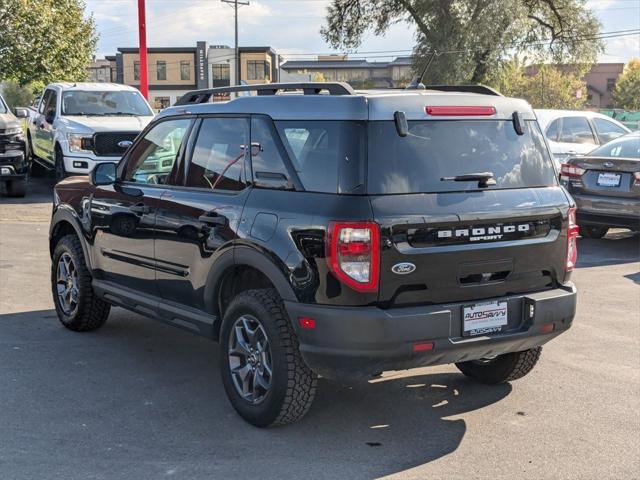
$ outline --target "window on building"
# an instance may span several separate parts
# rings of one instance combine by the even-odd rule
[[[138,61],[134,61],[133,68],[133,72],[134,80],[139,81],[140,79],[140,62]]]
[[[607,84],[606,88],[607,92],[611,92],[613,91],[615,87],[616,79],[614,78],[611,78],[607,79]]]
[[[154,108],[157,110],[161,110],[169,107],[170,105],[170,97],[164,96],[159,96],[154,98]]]
[[[166,61],[158,61],[156,62],[157,72],[157,80],[166,80]]]
[[[261,60],[247,60],[247,80],[270,80],[270,74],[269,65],[267,61]]]
[[[230,80],[230,64],[213,64],[212,67],[212,80]]]
[[[180,76],[181,80],[190,80],[191,76],[190,74],[191,70],[191,66],[190,61],[186,60],[182,60],[181,62],[180,60]]]

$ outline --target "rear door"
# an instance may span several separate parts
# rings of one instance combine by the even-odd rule
[[[372,122],[369,130],[368,185],[374,217],[381,227],[382,242],[379,301],[388,307],[481,300],[510,294],[542,290],[554,287],[565,279],[566,232],[562,225],[570,202],[557,183],[551,159],[536,121],[525,121],[525,135],[517,135],[511,120],[435,120],[409,122],[409,136],[399,137],[392,121]],[[490,171],[494,184],[485,186],[479,181],[455,181],[450,177]],[[509,316],[514,322],[521,318],[520,305],[509,305]]]

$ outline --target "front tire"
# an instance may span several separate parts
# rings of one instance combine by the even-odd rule
[[[317,377],[304,362],[299,351],[299,344],[281,300],[275,290],[271,289],[243,291],[231,303],[224,316],[220,337],[220,364],[224,387],[232,406],[247,422],[259,427],[267,427],[297,422],[306,414],[312,403],[315,395]]]
[[[456,363],[457,368],[466,376],[481,383],[488,384],[498,384],[520,379],[532,371],[540,357],[542,347],[536,347],[531,349],[519,352],[514,352],[500,355],[492,359],[462,362]]]
[[[7,194],[12,197],[23,197],[26,195],[27,185],[28,180],[27,177],[6,181],[6,186]]]
[[[608,231],[609,227],[605,227],[590,225],[580,225],[580,233],[582,237],[592,239],[599,239],[605,236]]]
[[[64,162],[64,158],[61,150],[59,146],[56,146],[54,154],[55,178],[56,183],[57,183],[65,179],[68,175],[65,168]]]
[[[97,297],[93,291],[91,284],[91,275],[86,265],[83,251],[78,237],[74,235],[66,235],[60,239],[55,248],[53,256],[51,276],[52,291],[55,308],[60,322],[68,329],[79,332],[96,330],[104,324],[110,312],[110,305]]]

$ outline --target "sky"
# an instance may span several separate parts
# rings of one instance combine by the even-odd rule
[[[251,0],[250,5],[241,7],[239,11],[239,42],[241,46],[270,46],[287,59],[314,58],[317,54],[336,53],[324,41],[319,32],[324,22],[325,12],[330,0]],[[147,43],[149,47],[195,46],[196,41],[203,40],[212,45],[234,45],[233,7],[218,0],[146,0],[147,28]],[[115,54],[118,47],[137,47],[137,0],[86,0],[87,12],[93,14],[100,37],[98,45],[98,56]],[[409,55],[414,42],[415,30],[403,22],[391,27],[384,36],[375,36],[372,32],[368,32],[353,57],[384,61],[399,55]],[[601,32],[608,32],[640,28],[640,0],[588,0],[587,4],[596,14],[602,25]],[[605,53],[598,59],[602,62],[626,62],[633,57],[640,57],[640,33],[630,36],[607,39]]]

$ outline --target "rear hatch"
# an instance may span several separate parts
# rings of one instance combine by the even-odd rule
[[[569,189],[572,194],[581,195],[595,195],[611,197],[640,198],[640,185],[635,176],[640,170],[640,159],[589,156],[587,157],[579,157],[570,159],[567,163],[571,168],[563,168],[563,174],[569,182]]]
[[[368,157],[368,188],[375,220],[381,227],[381,245],[379,303],[384,307],[447,303],[488,299],[500,296],[551,289],[564,281],[567,250],[567,215],[569,200],[558,183],[555,170],[538,124],[533,120],[524,120],[522,135],[517,134],[513,121],[496,119],[457,119],[408,121],[409,133],[404,137],[399,136],[393,121],[370,121]],[[485,180],[456,181],[455,177],[478,173],[491,173]]]

